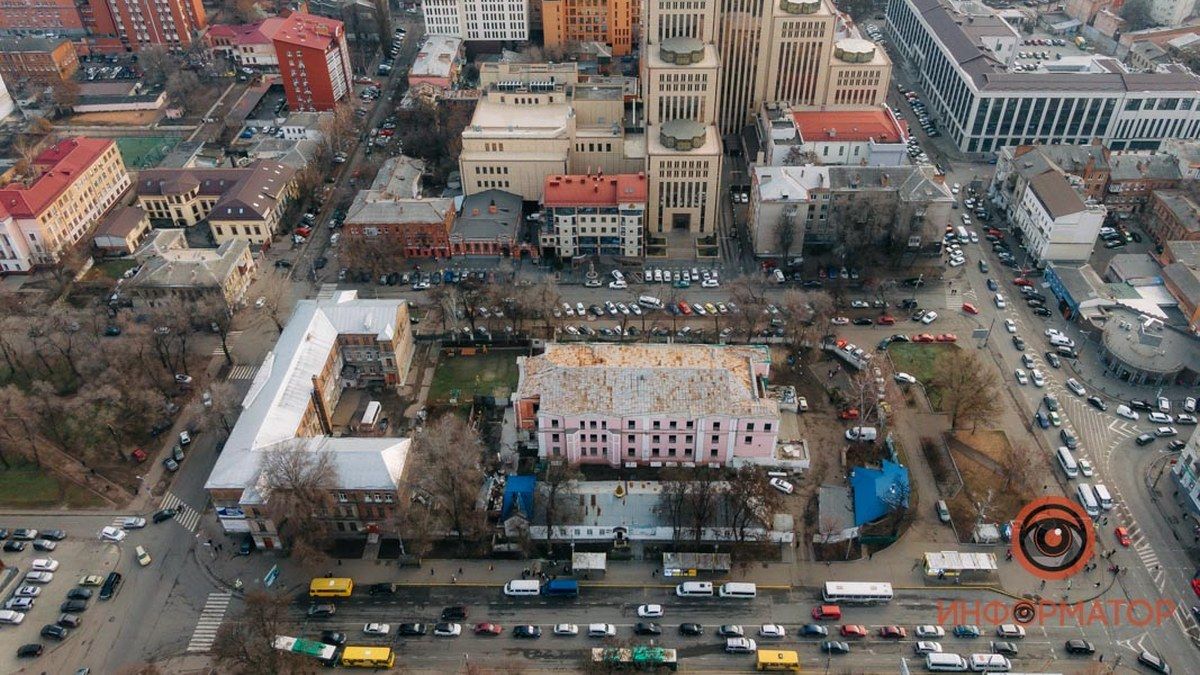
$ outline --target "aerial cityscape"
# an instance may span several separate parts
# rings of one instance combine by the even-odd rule
[[[4,0],[0,13],[0,673],[96,675],[317,673],[332,668],[407,673],[801,672],[806,673],[1200,673],[1200,20],[1195,0]]]

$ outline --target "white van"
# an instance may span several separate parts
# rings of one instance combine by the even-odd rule
[[[623,273],[619,270],[613,269],[611,274],[615,281],[624,281],[624,277]]]
[[[714,585],[710,582],[684,582],[676,586],[676,595],[680,597],[696,597],[713,596],[714,592]]]
[[[644,295],[639,297],[638,302],[644,307],[655,309],[663,309],[663,303],[661,299],[653,296]]]
[[[1075,345],[1074,341],[1065,335],[1060,334],[1050,335],[1050,344],[1057,347],[1059,346],[1074,347]]]
[[[1077,486],[1077,499],[1084,508],[1085,512],[1090,516],[1095,517],[1099,516],[1100,512],[1100,508],[1091,485],[1087,483],[1082,483]]]
[[[588,625],[587,633],[588,637],[599,638],[605,638],[615,636],[616,632],[615,626],[607,623],[594,623]]]
[[[998,654],[981,654],[972,654],[970,657],[970,670],[978,672],[1007,672],[1011,670],[1011,663],[1005,656]]]
[[[1109,510],[1113,509],[1115,505],[1112,496],[1104,484],[1096,484],[1094,487],[1095,495],[1102,510]]]
[[[958,672],[964,672],[968,670],[968,661],[959,655],[948,653],[931,653],[926,656],[926,668],[931,671]]]
[[[756,597],[757,593],[756,585],[753,583],[735,582],[730,582],[721,585],[719,588],[719,596],[724,597],[748,599],[752,599]]]
[[[1074,478],[1078,477],[1078,465],[1070,450],[1065,446],[1059,446],[1056,455],[1058,462],[1068,479]]]
[[[877,439],[877,429],[873,427],[853,427],[845,431],[845,438],[850,441],[873,442]]]
[[[785,282],[786,278],[782,270],[776,268],[773,272],[772,277],[775,282],[781,284]]]
[[[540,583],[537,579],[531,580],[514,579],[506,583],[503,588],[504,594],[508,596],[536,596],[540,594]]]

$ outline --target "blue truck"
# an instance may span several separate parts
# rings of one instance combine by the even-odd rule
[[[567,597],[577,597],[579,593],[579,588],[577,580],[573,579],[554,579],[545,583],[542,587],[542,594],[546,596]]]

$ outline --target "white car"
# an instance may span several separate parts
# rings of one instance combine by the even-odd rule
[[[662,605],[654,604],[645,604],[639,606],[637,609],[637,616],[643,618],[661,618],[664,614],[664,610]]]
[[[0,610],[0,623],[7,624],[20,624],[24,619],[26,615],[22,612],[7,610]]]
[[[781,478],[776,477],[769,480],[770,485],[782,493],[788,495],[793,494],[795,488],[791,483]]]
[[[914,652],[920,655],[934,653],[942,653],[941,643],[928,641],[918,641],[914,646]]]
[[[390,632],[390,625],[385,623],[368,623],[363,628],[363,633],[366,635],[381,636],[387,636]]]
[[[111,526],[107,526],[102,529],[100,533],[100,539],[105,541],[116,542],[120,542],[126,538],[127,534],[124,530]]]
[[[1055,328],[1047,328],[1044,332],[1045,337],[1049,338],[1055,336],[1062,336],[1063,334]]]
[[[1006,308],[1006,301],[1001,293],[996,293],[994,299],[996,307],[1001,309]]]
[[[1161,412],[1155,411],[1149,413],[1148,416],[1149,421],[1161,424],[1170,424],[1174,423],[1174,419],[1171,415]]]
[[[1008,638],[1023,638],[1026,634],[1025,630],[1022,626],[1015,624],[1002,624],[997,627],[996,631],[997,637]]]
[[[854,300],[850,303],[852,308],[869,308],[871,304],[864,300]]]
[[[725,647],[724,649],[726,653],[753,654],[757,651],[757,645],[754,640],[742,637],[735,637],[731,638],[727,638]]]
[[[260,296],[256,299],[254,304],[255,308],[260,309],[264,307],[266,302],[265,296]]]
[[[1134,411],[1126,405],[1118,405],[1115,411],[1117,415],[1136,422],[1140,416],[1138,412]]]
[[[122,524],[123,529],[127,530],[144,528],[146,524],[146,520],[140,517],[132,516],[123,519]]]
[[[190,444],[192,439],[191,440],[190,433],[186,430],[179,432],[179,440],[181,445],[185,446]]]
[[[26,597],[30,598],[37,597],[40,595],[42,589],[36,586],[26,585],[18,588],[15,594],[18,597]]]
[[[588,637],[612,637],[616,635],[616,629],[614,625],[606,623],[594,623],[588,625]]]
[[[59,567],[59,562],[56,560],[48,558],[36,559],[31,562],[30,569],[35,571],[52,572],[56,571]]]
[[[1028,377],[1023,369],[1015,369],[1015,375],[1016,379],[1020,385],[1024,385],[1028,384]]]
[[[586,308],[582,302],[577,302],[575,308],[576,314],[579,316],[586,316]]]
[[[25,574],[24,578],[25,582],[46,584],[51,582],[54,576],[52,572],[36,571],[30,571]]]
[[[1084,458],[1078,458],[1077,463],[1080,473],[1085,477],[1090,477],[1094,476],[1094,467],[1088,459]]]
[[[1197,425],[1197,420],[1196,416],[1189,414],[1185,413],[1181,413],[1176,416],[1175,420],[1177,424],[1193,425]]]
[[[577,636],[579,631],[578,625],[569,623],[563,623],[561,624],[556,624],[553,629],[553,634],[557,636]],[[656,269],[655,271],[656,275],[660,271]]]
[[[1046,382],[1044,375],[1038,369],[1033,369],[1030,373],[1031,378],[1034,385],[1039,388],[1045,386]]]
[[[927,325],[933,323],[938,317],[937,313],[933,311],[929,311],[921,318],[921,322]]]
[[[1086,396],[1086,390],[1078,381],[1073,378],[1069,378],[1065,384],[1072,392],[1081,397]]]
[[[769,638],[775,638],[780,639],[786,637],[786,630],[783,625],[773,624],[764,624],[759,629],[758,634],[760,637]]]
[[[1012,319],[1005,319],[1004,324],[1005,328],[1009,333],[1014,334],[1017,332],[1017,327],[1015,323]]]
[[[627,289],[628,285],[625,281],[621,280],[614,280],[608,284],[609,289],[618,290]]]
[[[846,325],[850,323],[850,320],[846,317],[839,316],[831,318],[830,322],[834,325]]]
[[[439,637],[457,637],[461,635],[462,629],[461,625],[457,623],[450,623],[446,624],[437,624],[434,629],[433,635]]]
[[[954,257],[956,258],[951,258],[948,264],[951,267],[956,267],[960,266],[965,265],[966,261],[965,258],[959,257]]]
[[[895,382],[902,384],[917,384],[917,378],[910,374],[903,372],[898,372],[893,376]]]
[[[702,281],[700,286],[703,288],[719,288],[719,283],[717,279],[710,278]]]
[[[920,625],[915,628],[916,637],[921,638],[945,638],[945,631],[943,627],[934,625]]]
[[[1184,402],[1183,405],[1184,410],[1190,413],[1194,413],[1197,412],[1197,399],[1194,397],[1187,397]]]
[[[1157,406],[1160,411],[1166,413],[1170,411],[1170,403],[1169,399],[1165,397],[1159,396],[1157,399]]]

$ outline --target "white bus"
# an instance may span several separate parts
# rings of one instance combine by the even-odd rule
[[[880,582],[826,582],[823,593],[824,600],[829,603],[860,603],[869,604],[890,602],[893,598],[893,590],[890,583]]]
[[[641,295],[638,300],[639,304],[650,309],[663,309],[663,301],[655,296]]]
[[[1114,508],[1115,504],[1109,491],[1105,485],[1101,484],[1096,484],[1094,487],[1095,495],[1102,510],[1110,510]]]
[[[714,592],[713,584],[710,582],[685,582],[677,585],[676,590],[677,597],[694,597],[713,596]]]
[[[1070,450],[1065,446],[1059,446],[1057,450],[1056,455],[1059,465],[1069,479],[1078,477],[1078,465]]]
[[[970,235],[968,231],[965,226],[961,225],[957,227],[957,235],[959,243],[964,244],[964,245],[970,243]]]
[[[926,668],[931,671],[956,672],[965,672],[968,668],[968,664],[967,660],[958,654],[944,653],[931,653],[926,656]]]
[[[378,401],[370,401],[360,421],[360,425],[365,428],[373,427],[378,422],[381,412],[381,403]]]
[[[755,598],[757,593],[756,584],[752,583],[736,582],[730,582],[720,585],[718,593],[720,597],[727,597],[747,599],[751,599]]]
[[[1077,486],[1077,499],[1084,508],[1085,512],[1090,516],[1095,517],[1099,516],[1100,512],[1100,508],[1091,485],[1087,483],[1082,483]]]

